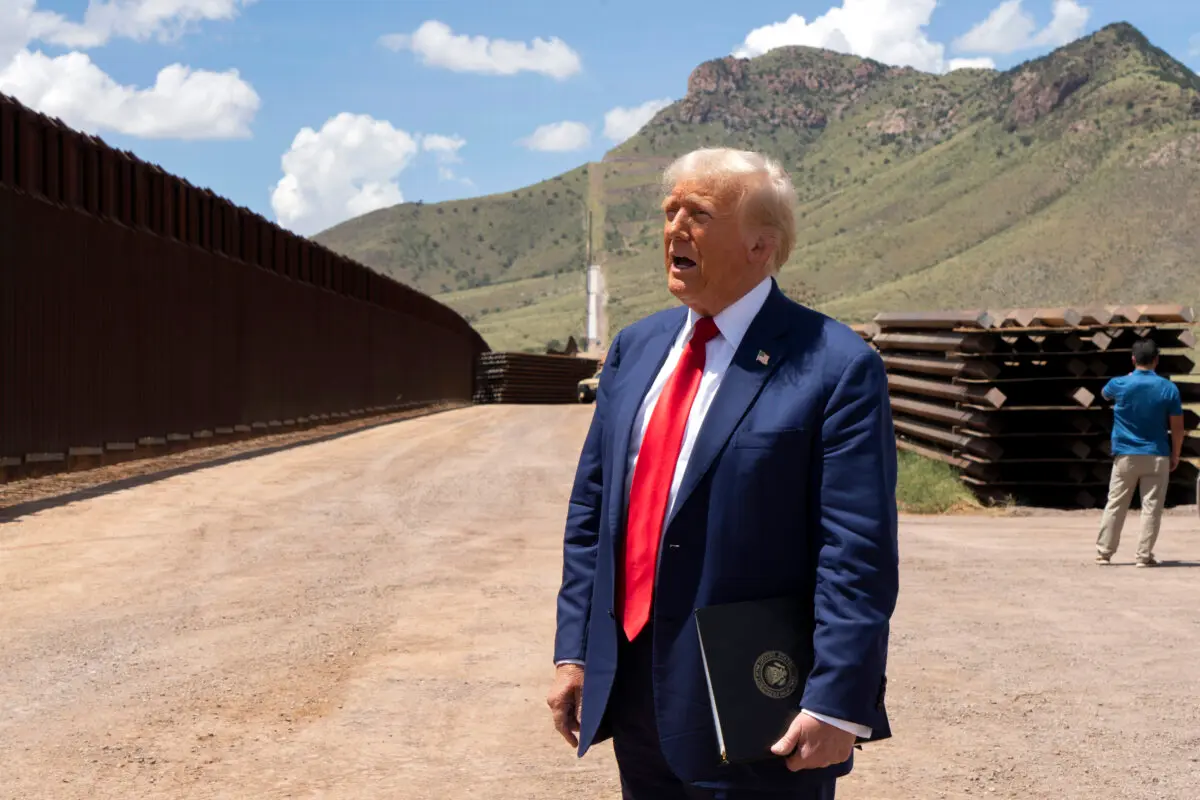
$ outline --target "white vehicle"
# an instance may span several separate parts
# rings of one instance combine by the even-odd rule
[[[594,376],[585,379],[579,382],[577,386],[577,396],[580,403],[586,404],[594,402],[600,378],[600,374],[602,370],[602,365]]]

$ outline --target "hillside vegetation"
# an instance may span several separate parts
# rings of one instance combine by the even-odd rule
[[[779,279],[788,294],[848,321],[864,320],[882,309],[1168,301],[1196,302],[1200,288],[1200,78],[1126,24],[1118,24],[1008,71],[962,70],[939,76],[810,48],[782,48],[752,60],[725,58],[701,64],[690,77],[686,97],[662,111],[635,136],[597,162],[517,192],[435,205],[403,204],[349,221],[315,237],[320,241],[435,296],[465,314],[495,349],[535,349],[583,332],[586,209],[592,211],[594,257],[606,266],[611,330],[672,302],[661,276],[660,172],[669,159],[699,145],[731,145],[761,150],[782,159],[800,191],[798,246]]]

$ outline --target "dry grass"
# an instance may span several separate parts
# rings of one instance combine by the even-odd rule
[[[897,503],[901,513],[930,514],[978,513],[984,508],[959,479],[953,469],[946,464],[905,451],[899,451],[898,458]]]

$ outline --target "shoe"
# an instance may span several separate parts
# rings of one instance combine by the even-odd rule
[[[1106,565],[1110,564],[1110,556],[1097,555],[1095,559],[1095,563],[1099,565]]]
[[[1149,559],[1142,561],[1137,561],[1135,565],[1136,567],[1141,568],[1154,567],[1159,565],[1159,562],[1151,556]]]

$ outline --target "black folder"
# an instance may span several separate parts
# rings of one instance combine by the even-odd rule
[[[695,616],[722,764],[743,764],[777,758],[770,749],[783,735],[798,714],[806,680],[813,663],[811,633],[806,631],[807,605],[799,598],[778,598],[712,606],[696,610]]]

